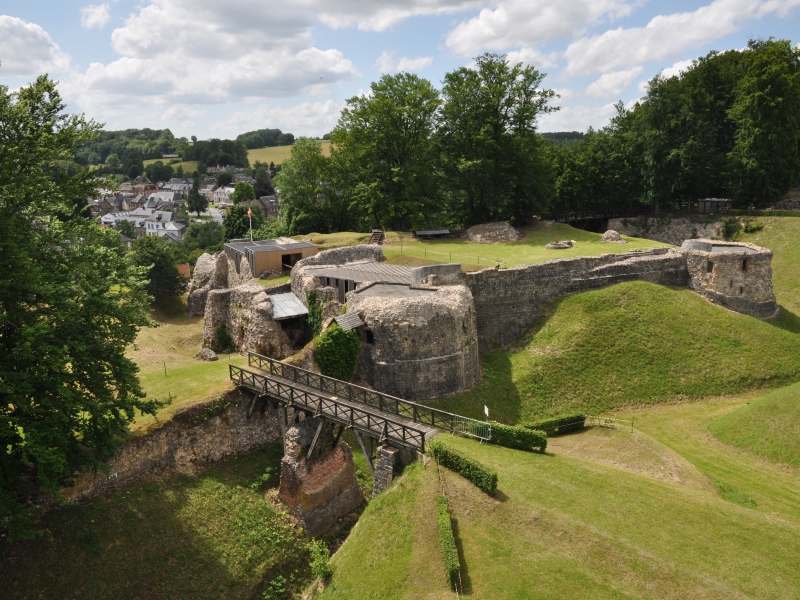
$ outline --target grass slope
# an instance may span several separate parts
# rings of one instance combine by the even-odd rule
[[[775,391],[734,411],[726,414],[712,421],[709,427],[710,431],[721,441],[777,461],[800,467],[800,383]]]
[[[248,150],[248,159],[252,167],[256,160],[266,163],[272,162],[278,165],[291,156],[291,152],[292,146],[277,146]],[[320,140],[323,156],[330,156],[330,140]]]
[[[278,443],[235,459],[224,461],[197,475],[175,475],[159,481],[140,483],[101,500],[51,511],[43,518],[44,535],[33,541],[2,548],[4,560],[0,561],[0,578],[3,582],[3,598],[165,599],[170,598],[247,599],[260,597],[272,581],[283,576],[292,591],[298,592],[310,580],[309,555],[303,533],[279,510],[264,499],[265,489],[278,486],[282,445]],[[269,466],[273,474],[266,485],[259,486],[258,479]]]
[[[550,305],[548,313],[525,336],[508,348],[483,354],[483,379],[473,390],[433,402],[436,406],[481,419],[484,405],[489,406],[491,417],[504,423],[575,411],[598,413],[616,406],[703,397],[788,384],[800,378],[800,347],[796,319],[789,314],[778,320],[762,321],[720,308],[688,290],[669,288],[644,282],[632,282],[565,298]]]
[[[500,599],[511,598],[789,598],[800,585],[800,572],[795,568],[800,557],[798,477],[775,468],[761,473],[748,490],[759,499],[759,509],[749,509],[725,499],[713,485],[671,481],[555,450],[545,455],[526,453],[447,436],[442,440],[499,471],[498,493],[492,499],[449,470],[444,473],[462,559],[462,580],[468,597]],[[437,539],[430,539],[435,528],[427,522],[439,487],[435,466],[403,476],[381,505],[372,504],[334,559],[334,578],[323,598],[395,598],[440,597],[444,584]],[[713,437],[691,441],[689,454],[711,450],[716,470],[724,472],[737,464],[736,452],[716,449]],[[693,403],[667,407],[680,425],[671,435],[695,434],[697,420]],[[426,570],[413,566],[408,557],[411,548],[429,561]],[[618,448],[624,449],[627,431],[615,430]],[[427,586],[407,587],[402,583],[427,578]],[[362,590],[381,590],[380,595],[358,594]],[[690,413],[677,420],[675,413],[688,408]],[[676,454],[665,447],[662,456]]]

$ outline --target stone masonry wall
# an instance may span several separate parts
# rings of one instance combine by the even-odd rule
[[[700,216],[675,218],[667,217],[640,217],[609,219],[608,228],[624,235],[653,240],[680,246],[684,240],[697,238],[722,239],[722,220],[718,218],[708,219]]]
[[[228,456],[247,452],[265,443],[273,442],[281,437],[279,427],[272,411],[261,412],[257,408],[247,420],[247,412],[252,398],[233,389],[220,399],[207,401],[180,408],[170,420],[146,434],[132,436],[110,462],[108,474],[102,472],[83,474],[75,478],[74,486],[60,490],[68,501],[78,501],[110,491],[140,479],[172,472],[192,473],[198,464],[216,461]]]
[[[316,288],[315,277],[304,276],[304,266],[338,265],[365,260],[379,262],[383,262],[385,257],[380,246],[376,245],[359,245],[332,249],[323,251],[313,256],[298,261],[292,269],[291,278],[291,290],[300,301],[307,305],[306,294]]]
[[[706,241],[709,251],[712,240],[697,240],[693,249],[680,249],[686,256],[690,288],[712,301],[731,310],[759,318],[768,318],[776,315],[778,307],[773,291],[771,266],[772,252],[767,249],[741,242],[733,243],[713,241],[713,245],[743,248],[741,251],[727,252],[702,251],[702,243]],[[748,252],[745,248],[748,248],[754,252]]]
[[[521,265],[508,269],[486,269],[466,274],[466,285],[470,288],[475,304],[479,347],[482,351],[506,345],[523,334],[543,313],[544,304],[565,296],[601,288],[627,281],[642,280],[664,285],[687,286],[688,276],[685,258],[680,252],[666,248],[647,251],[631,251],[620,254],[608,254],[597,257],[582,257],[552,260],[532,265]]]
[[[462,285],[440,287],[434,294],[405,298],[364,297],[355,292],[348,293],[348,309],[358,312],[373,335],[374,343],[363,345],[358,376],[380,391],[412,400],[419,400],[447,395],[468,389],[477,383],[480,377],[475,310],[469,290]]]

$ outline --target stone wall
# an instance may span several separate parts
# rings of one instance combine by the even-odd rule
[[[673,218],[668,216],[660,217],[650,217],[642,216],[638,217],[609,219],[608,228],[624,235],[653,240],[680,246],[684,240],[697,238],[722,239],[722,218],[703,218],[699,216]]]
[[[713,302],[737,312],[760,318],[768,318],[776,315],[778,307],[773,291],[771,266],[772,254],[770,250],[751,244],[713,241],[713,246],[725,246],[735,249],[740,247],[742,251],[712,252],[712,239],[691,240],[680,250],[686,257],[690,288]]]
[[[439,397],[468,389],[481,379],[474,304],[469,289],[462,285],[440,287],[435,293],[420,296],[396,298],[361,296],[355,291],[348,294],[348,311],[357,311],[372,334],[375,343],[363,345],[357,376],[379,391],[407,399],[416,400]]]
[[[607,254],[597,257],[581,257],[552,260],[532,265],[521,265],[508,269],[486,269],[466,274],[466,285],[470,288],[475,304],[479,346],[482,351],[506,345],[523,334],[543,313],[544,304],[565,296],[601,288],[626,281],[643,280],[664,285],[687,286],[688,276],[685,257],[680,252],[666,248],[647,251],[631,251],[620,254]]]
[[[304,276],[304,266],[339,265],[360,261],[369,261],[382,262],[386,259],[380,245],[358,245],[326,250],[315,255],[298,261],[292,269],[291,278],[291,290],[303,303],[307,305],[306,294],[316,288],[315,277]]]
[[[213,255],[206,253],[202,254],[196,262],[189,289],[190,290],[187,303],[187,316],[204,316],[207,298],[209,293],[214,290],[233,288],[250,282],[254,279],[248,262],[243,260],[240,265],[240,270],[238,274],[232,260],[226,256],[225,252],[220,251]]]
[[[83,474],[76,478],[73,486],[60,490],[68,501],[78,501],[113,490],[140,479],[175,472],[192,473],[196,465],[219,460],[227,456],[247,452],[263,444],[276,441],[280,436],[279,426],[272,412],[255,410],[248,421],[247,412],[252,398],[237,391],[230,391],[219,399],[198,403],[179,409],[172,418],[146,434],[132,436],[110,462],[108,475],[102,472]]]

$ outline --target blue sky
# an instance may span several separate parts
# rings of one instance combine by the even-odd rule
[[[366,92],[382,72],[413,71],[439,85],[444,74],[486,51],[506,52],[512,60],[531,64],[548,75],[543,86],[559,91],[561,110],[540,120],[541,131],[582,130],[605,125],[618,99],[630,104],[641,96],[645,82],[660,71],[673,74],[710,50],[740,49],[753,37],[800,40],[800,0],[730,0],[662,2],[651,0],[294,0],[282,3],[259,0],[101,0],[87,1],[0,0],[0,83],[15,89],[45,71],[58,80],[70,112],[83,112],[112,129],[131,127],[170,128],[177,136],[230,137],[257,128],[278,128],[300,135],[321,135],[332,128],[347,97]]]

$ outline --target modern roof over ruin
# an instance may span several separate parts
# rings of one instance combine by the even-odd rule
[[[302,303],[292,292],[288,293],[270,294],[269,296],[273,306],[273,320],[281,320],[308,315],[308,309]]]
[[[361,282],[370,281],[409,284],[413,283],[411,267],[367,261],[357,263],[350,263],[343,265],[328,265],[316,267],[306,267],[304,271],[305,275],[316,277],[327,277]]]
[[[351,330],[364,325],[364,324],[357,312],[353,311],[334,317],[334,319],[341,327],[345,331]]]
[[[317,247],[313,244],[308,242],[300,242],[292,241],[292,243],[275,240],[262,240],[258,241],[233,241],[224,245],[244,254],[248,249],[252,252],[265,252],[290,251],[305,248],[312,248]]]

